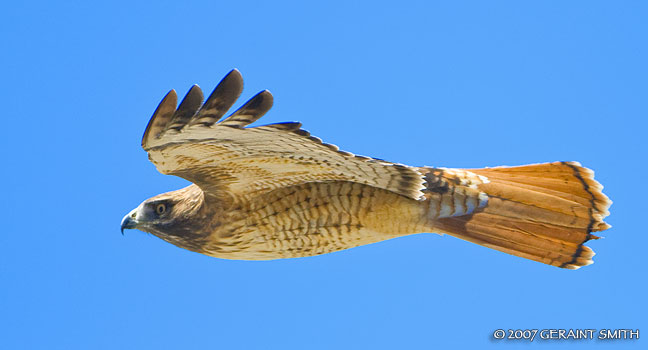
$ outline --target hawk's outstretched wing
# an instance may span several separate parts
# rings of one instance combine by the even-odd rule
[[[279,188],[309,182],[346,181],[364,184],[380,188],[414,199],[423,199],[424,177],[416,168],[371,158],[358,156],[339,150],[336,146],[324,143],[301,128],[301,124],[296,122],[282,123],[251,127],[245,127],[264,115],[272,107],[272,95],[266,90],[256,95],[235,112],[219,122],[241,93],[243,85],[242,77],[237,70],[232,70],[218,85],[205,103],[201,105],[203,97],[199,86],[193,86],[176,110],[177,96],[173,89],[160,103],[148,125],[142,141],[142,146],[149,154],[150,159],[161,173],[180,176],[196,184],[207,194],[221,198],[244,198]]]

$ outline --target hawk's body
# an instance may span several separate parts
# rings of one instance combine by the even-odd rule
[[[232,259],[266,259],[289,258],[322,254],[376,242],[406,234],[425,232],[424,209],[417,201],[394,194],[388,191],[366,185],[348,182],[324,182],[322,183],[309,183],[278,189],[258,197],[230,211],[231,220],[215,231],[203,248],[201,252],[213,256]]]
[[[122,224],[122,228],[139,228],[181,247],[220,258],[254,260],[300,257],[321,254],[420,232],[441,232],[512,254],[560,267],[575,268],[591,263],[592,251],[582,243],[594,237],[589,232],[609,228],[602,220],[610,204],[590,171],[571,162],[467,170],[411,167],[343,152],[302,130],[299,123],[284,123],[253,127],[245,127],[261,117],[272,105],[272,98],[268,91],[261,92],[232,115],[218,122],[240,94],[243,82],[238,71],[232,71],[218,86],[203,106],[201,89],[193,87],[176,110],[176,92],[170,92],[157,109],[145,133],[142,144],[161,173],[177,175],[194,182],[190,187],[151,198],[127,215]]]

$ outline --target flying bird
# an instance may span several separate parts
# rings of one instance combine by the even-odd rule
[[[142,139],[142,146],[160,173],[179,176],[193,183],[189,187],[148,198],[123,218],[120,229],[140,229],[182,248],[223,259],[264,260],[319,255],[412,234],[430,232],[446,234],[509,254],[563,268],[574,269],[591,264],[594,252],[583,243],[599,238],[591,233],[611,227],[602,220],[608,215],[611,202],[604,194],[592,171],[575,162],[558,162],[509,167],[461,169],[410,166],[352,154],[324,142],[301,128],[301,123],[290,122],[248,127],[271,108],[274,99],[268,90],[258,93],[232,114],[221,120],[243,91],[243,80],[238,70],[233,70],[223,78],[204,104],[202,90],[195,84],[177,107],[177,93],[172,89],[160,103],[149,122]]]

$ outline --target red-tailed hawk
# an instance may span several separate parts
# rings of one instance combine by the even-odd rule
[[[120,228],[146,231],[182,248],[216,257],[228,259],[259,260],[300,257],[322,254],[416,233],[431,232],[444,233],[503,252],[562,268],[575,269],[592,263],[593,251],[582,244],[597,237],[590,233],[611,227],[602,220],[608,215],[609,200],[601,191],[602,187],[593,177],[593,173],[576,162],[559,162],[521,166],[477,169],[453,169],[408,166],[344,152],[301,129],[301,124],[293,122],[247,127],[266,113],[272,106],[272,95],[267,91],[260,92],[228,117],[220,120],[242,92],[243,82],[239,72],[233,69],[219,84],[204,104],[201,89],[194,85],[177,108],[177,95],[172,89],[157,108],[144,133],[142,146],[161,173],[179,176],[194,183],[186,188],[156,196],[145,201],[123,218]]]

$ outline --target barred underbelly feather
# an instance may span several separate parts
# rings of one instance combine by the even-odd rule
[[[247,205],[245,223],[241,228],[244,238],[237,241],[247,241],[246,247],[236,251],[229,252],[226,258],[239,259],[243,258],[259,260],[317,255],[377,242],[406,234],[422,232],[425,221],[424,209],[420,202],[384,190],[361,184],[346,182],[327,182],[325,183],[312,183],[276,190],[253,200]]]
[[[482,191],[478,189],[478,186],[489,182],[487,178],[464,170],[444,168],[419,168],[420,172],[424,174],[426,179],[424,194],[429,207],[428,216],[430,220],[442,218],[460,216],[472,214],[477,210],[485,207],[488,203],[488,196]]]

